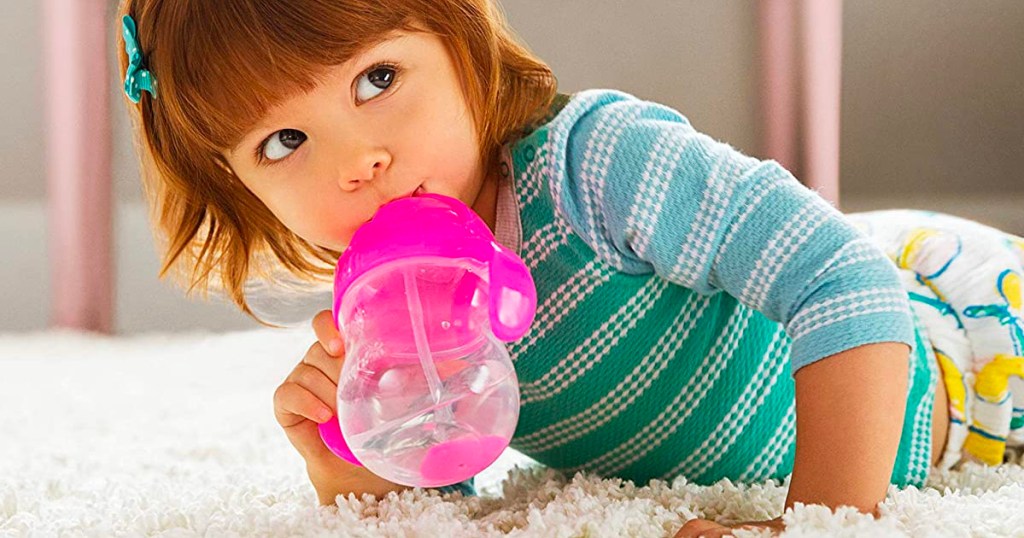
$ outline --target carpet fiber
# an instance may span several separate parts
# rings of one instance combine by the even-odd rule
[[[272,417],[272,393],[313,341],[312,331],[298,328],[214,334],[160,335],[108,338],[65,332],[0,335],[0,536],[475,536],[671,536],[689,518],[701,516],[725,523],[778,516],[786,495],[785,485],[769,483],[746,486],[724,482],[703,488],[682,480],[637,484],[586,476],[562,477],[511,450],[477,479],[481,497],[441,496],[435,491],[414,490],[380,499],[341,497],[337,507],[319,508],[301,462]],[[931,477],[926,489],[891,490],[879,520],[848,510],[833,514],[823,507],[798,507],[786,515],[788,536],[1024,536],[1024,469],[1016,464],[992,468],[974,466]]]

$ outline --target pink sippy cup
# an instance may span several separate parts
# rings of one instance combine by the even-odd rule
[[[519,391],[516,373],[503,343],[520,338],[533,322],[536,305],[535,285],[524,263],[515,254],[498,244],[484,222],[468,206],[448,196],[426,194],[389,202],[356,232],[336,265],[333,316],[346,343],[346,355],[338,383],[337,418],[320,425],[321,437],[333,453],[390,481],[409,486],[438,487],[466,480],[492,464],[509,444],[519,417]]]

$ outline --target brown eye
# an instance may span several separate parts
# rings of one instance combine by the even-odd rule
[[[262,150],[263,157],[272,161],[276,161],[286,157],[303,143],[306,139],[306,135],[300,131],[292,129],[284,129],[274,133],[267,139],[263,145]]]
[[[360,75],[357,81],[356,92],[356,97],[359,102],[365,102],[370,100],[381,94],[391,86],[397,75],[397,70],[393,66],[387,65],[378,65]]]

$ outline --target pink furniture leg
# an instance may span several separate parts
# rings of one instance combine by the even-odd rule
[[[42,3],[43,19],[41,33],[44,44],[44,76],[48,201],[48,241],[51,276],[51,326],[110,333],[113,326],[113,298],[111,132],[108,103],[111,98],[107,57],[109,44],[116,29],[107,17],[108,2],[104,0],[46,0]]]
[[[761,0],[758,5],[760,23],[759,42],[762,65],[760,72],[763,139],[763,152],[799,177],[801,173],[797,157],[797,116],[796,111],[797,67],[795,63],[795,0]]]
[[[804,83],[803,87],[804,175],[808,186],[817,190],[820,194],[838,207],[839,203],[839,194],[841,75],[842,0],[802,0],[802,19]]]
[[[766,156],[779,162],[822,196],[839,206],[839,164],[842,0],[761,0],[759,4],[759,23],[762,64],[761,76],[764,131],[763,150]],[[798,35],[801,41],[799,53],[794,49]],[[803,93],[798,104],[797,88]]]

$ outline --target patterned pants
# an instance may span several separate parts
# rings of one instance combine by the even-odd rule
[[[1007,451],[1024,450],[1024,317],[1022,313],[1022,277],[1024,273],[1024,239],[972,221],[932,212],[905,210],[891,210],[847,215],[870,239],[882,247],[899,269],[916,315],[923,323],[940,368],[949,399],[950,426],[945,451],[937,467],[948,469],[967,459],[994,465],[1003,463]]]

